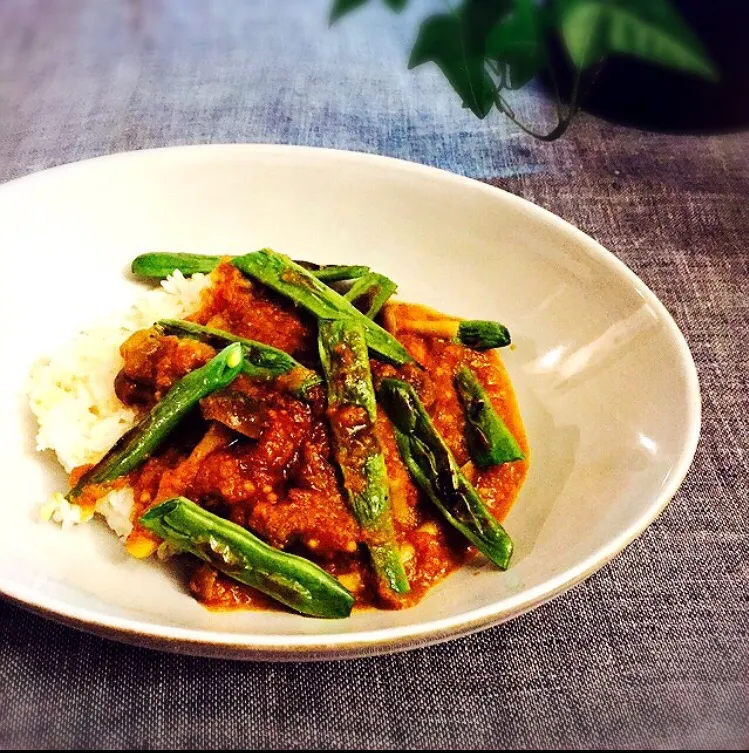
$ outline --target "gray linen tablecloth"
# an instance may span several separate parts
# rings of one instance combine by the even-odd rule
[[[50,166],[106,153],[165,145],[216,142],[282,142],[363,150],[433,164],[498,185],[559,213],[604,244],[637,273],[664,302],[687,337],[699,369],[704,405],[702,439],[688,480],[664,514],[614,562],[568,594],[509,624],[438,647],[346,663],[296,665],[246,664],[161,654],[104,641],[52,623],[0,602],[0,744],[4,747],[437,747],[746,747],[749,740],[747,673],[749,556],[747,458],[749,399],[749,252],[749,144],[746,135],[703,137],[655,135],[621,128],[583,115],[564,140],[552,145],[535,142],[495,116],[481,123],[462,110],[435,70],[405,71],[415,12],[398,21],[374,6],[329,32],[325,20],[327,1],[99,0],[0,2],[0,181]],[[541,93],[530,92],[518,104],[519,115],[533,121],[540,107]]]

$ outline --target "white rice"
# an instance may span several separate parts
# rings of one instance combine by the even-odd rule
[[[97,501],[95,511],[103,517],[111,529],[120,537],[125,540],[133,528],[130,516],[134,502],[133,489],[126,487],[121,489],[113,490]]]
[[[31,372],[28,392],[31,406],[39,425],[36,440],[37,450],[52,449],[67,472],[82,464],[98,462],[109,449],[135,422],[135,412],[120,403],[114,392],[114,380],[122,365],[119,347],[133,332],[148,327],[161,318],[182,318],[198,310],[202,291],[211,283],[208,275],[197,274],[188,279],[176,272],[161,283],[161,288],[149,291],[140,296],[127,314],[111,317],[93,329],[82,332],[55,354],[36,363]],[[96,509],[119,536],[126,537],[131,530],[130,513],[134,499],[130,489],[112,491],[98,502]],[[87,521],[80,507],[67,502],[61,493],[56,493],[41,509],[41,517],[67,526]]]

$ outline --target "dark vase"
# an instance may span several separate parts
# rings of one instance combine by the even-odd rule
[[[675,4],[691,28],[697,33],[718,70],[720,78],[716,83],[624,56],[611,57],[596,71],[584,92],[583,109],[608,120],[627,125],[653,130],[688,132],[709,132],[739,130],[749,126],[749,0],[675,0]],[[571,91],[572,70],[560,44],[553,57],[562,95],[568,99]]]

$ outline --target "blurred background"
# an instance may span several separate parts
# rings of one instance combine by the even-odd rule
[[[329,26],[333,0],[131,0],[87,1],[9,0],[0,4],[0,105],[6,125],[0,128],[0,179],[10,178],[10,164],[23,164],[26,171],[109,152],[172,144],[216,142],[282,142],[370,151],[424,162],[481,178],[525,174],[557,160],[494,108],[482,121],[467,108],[434,62],[408,70],[409,57],[420,27],[432,13],[446,13],[444,1],[412,0],[400,14],[391,12],[381,0],[372,0]],[[718,72],[718,82],[621,55],[585,74],[583,106],[615,122],[668,131],[740,130],[749,120],[749,46],[744,43],[749,7],[745,0],[672,0],[695,31]],[[534,130],[547,133],[553,124],[555,108],[548,70],[554,70],[564,97],[571,87],[569,56],[553,41],[560,36],[551,28],[550,66],[507,98],[517,120]],[[43,147],[54,139],[57,148],[52,158]],[[585,114],[576,126],[585,129]]]

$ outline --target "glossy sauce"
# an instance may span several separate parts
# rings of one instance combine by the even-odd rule
[[[254,382],[242,375],[225,391],[206,401],[154,457],[119,483],[129,483],[135,491],[134,521],[151,506],[176,494],[189,497],[209,510],[246,527],[272,545],[310,558],[334,575],[355,594],[358,607],[398,608],[417,603],[430,588],[473,554],[414,485],[399,455],[391,423],[379,408],[375,431],[384,452],[391,488],[391,505],[398,542],[412,591],[403,597],[377,592],[358,525],[348,509],[339,471],[332,452],[324,388],[316,387],[308,403],[291,396],[280,384]],[[478,353],[447,340],[400,330],[398,323],[408,319],[440,319],[440,313],[406,303],[390,303],[384,316],[390,330],[426,369],[410,365],[394,367],[372,359],[373,381],[394,375],[412,384],[461,465],[469,462],[463,434],[463,416],[452,381],[456,368],[466,363],[476,374],[527,456],[527,443],[508,376],[495,352]],[[214,285],[204,292],[200,309],[191,320],[273,345],[318,370],[315,322],[292,304],[242,276],[231,264],[223,263],[213,272]],[[147,330],[134,334],[121,348],[124,364],[116,384],[117,395],[126,403],[145,412],[176,381],[211,358],[216,351],[204,344]],[[196,598],[211,608],[282,608],[248,586],[231,581],[206,564],[192,561],[189,588]],[[469,464],[464,470],[498,519],[505,517],[525,477],[528,463],[522,460],[478,472]],[[129,545],[152,537],[136,523]],[[101,490],[86,491],[94,498]]]

